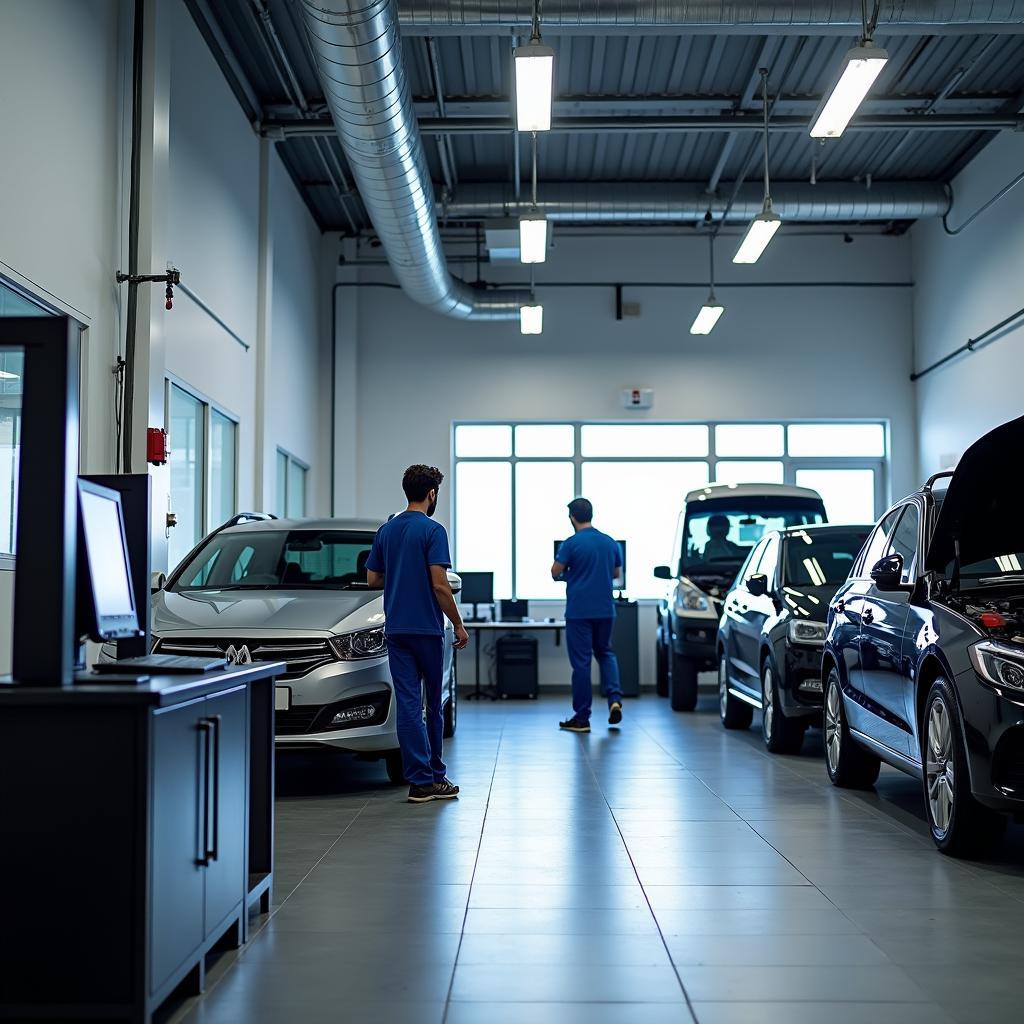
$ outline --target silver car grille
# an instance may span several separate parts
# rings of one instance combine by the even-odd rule
[[[252,662],[285,662],[288,669],[278,678],[283,680],[299,678],[319,667],[337,660],[327,640],[307,638],[233,639],[187,638],[176,637],[172,638],[161,638],[154,647],[154,653],[195,656],[223,657],[230,646],[239,651],[243,646],[248,648]]]

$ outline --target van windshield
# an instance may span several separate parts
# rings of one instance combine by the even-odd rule
[[[311,530],[226,532],[212,537],[185,566],[170,590],[175,592],[205,590],[366,589],[366,563],[374,537],[370,532]]]
[[[683,534],[680,574],[727,576],[737,572],[751,550],[767,532],[794,526],[816,525],[826,521],[824,506],[819,499],[792,497],[766,497],[753,496],[745,498],[720,498],[688,504]]]

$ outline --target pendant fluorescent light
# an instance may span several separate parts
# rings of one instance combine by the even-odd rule
[[[520,329],[522,335],[541,335],[543,328],[543,304],[532,304],[520,306]]]
[[[514,50],[516,93],[517,130],[521,132],[549,131],[551,127],[553,88],[554,51],[541,43],[538,36]]]
[[[816,138],[837,138],[841,137],[853,116],[887,62],[889,55],[885,50],[874,46],[869,40],[865,40],[861,45],[850,50],[846,55],[839,80],[821,107],[810,129],[810,136]]]
[[[548,222],[544,214],[532,212],[521,217],[519,222],[520,240],[520,261],[525,264],[532,264],[545,263],[548,245]]]
[[[756,263],[781,225],[781,218],[773,212],[770,192],[769,171],[769,114],[767,88],[767,69],[761,68],[764,126],[764,197],[762,211],[750,223],[733,258],[734,264],[752,264]]]
[[[709,335],[726,309],[719,303],[714,293],[714,233],[709,233],[709,294],[707,300],[698,312],[690,328],[690,334],[695,335]]]

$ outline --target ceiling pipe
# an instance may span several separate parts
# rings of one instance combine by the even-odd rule
[[[529,301],[529,292],[486,291],[453,278],[447,266],[438,229],[433,189],[405,71],[394,0],[300,0],[308,36],[333,122],[362,199],[398,282],[411,299],[441,314],[471,320],[519,320],[519,307]]]
[[[795,29],[805,34],[845,34],[862,29],[862,3],[858,0],[809,0],[799,3],[765,0],[734,2],[730,0],[545,0],[543,7],[544,33],[588,29],[619,31],[639,28],[721,32],[792,33]],[[949,31],[961,34],[995,31],[1024,32],[1024,0],[881,0],[877,24],[880,35]],[[483,32],[494,34],[531,26],[534,0],[399,0],[398,8],[403,30],[408,34],[420,32]]]
[[[582,224],[623,223],[670,223],[703,221],[709,211],[717,220],[725,210],[725,200],[708,197],[703,183],[608,183],[562,182],[545,184],[538,193],[538,209],[554,222]],[[773,209],[786,221],[838,222],[907,220],[944,215],[950,209],[950,197],[942,183],[873,182],[870,188],[859,183],[824,183],[816,185],[784,182],[773,184]],[[526,205],[516,199],[508,186],[466,184],[461,185],[457,197],[444,205],[443,214],[450,220],[481,220],[510,217],[526,212]],[[741,187],[729,211],[729,220],[747,221],[762,211],[763,195],[760,184]]]

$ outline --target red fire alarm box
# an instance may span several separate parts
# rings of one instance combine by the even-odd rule
[[[167,432],[164,428],[150,427],[147,431],[147,461],[154,465],[162,465],[166,464],[168,457]]]

